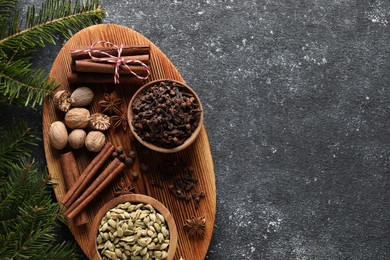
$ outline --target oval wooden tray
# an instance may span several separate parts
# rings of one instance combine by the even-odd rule
[[[175,259],[183,258],[187,260],[204,259],[211,240],[215,218],[216,208],[216,191],[214,169],[207,133],[203,127],[196,141],[188,148],[178,153],[170,154],[163,154],[151,151],[141,146],[131,135],[129,129],[125,130],[110,128],[106,135],[109,141],[116,146],[122,145],[126,151],[135,150],[138,156],[133,166],[126,169],[121,177],[128,185],[131,181],[136,193],[145,194],[155,198],[164,204],[172,214],[177,225],[178,233],[178,244]],[[146,44],[150,45],[150,61],[151,75],[148,81],[167,78],[184,82],[178,71],[166,56],[152,43],[142,35],[128,28],[111,24],[103,24],[89,27],[74,35],[63,47],[55,60],[49,76],[61,84],[59,89],[70,89],[66,76],[71,68],[70,50],[82,47],[88,47],[93,43],[100,40],[108,41],[118,44],[131,45]],[[55,109],[49,96],[44,100],[43,111],[43,138],[49,176],[54,184],[54,190],[57,200],[60,200],[65,193],[65,185],[59,162],[59,156],[62,151],[57,151],[50,146],[48,138],[48,131],[51,123],[57,120],[63,120],[64,113]],[[77,242],[86,254],[90,258],[90,243],[88,237],[94,216],[106,202],[115,197],[114,193],[121,181],[119,178],[101,194],[87,208],[89,223],[83,226],[78,226],[70,220],[68,225]],[[198,191],[204,191],[206,195],[197,208],[192,200],[187,201],[178,199],[170,193],[168,187],[172,182],[172,176],[182,176],[187,172],[189,167],[193,167],[193,176],[198,180],[196,187]],[[104,93],[109,93],[115,90],[128,104],[131,97],[140,86],[120,84],[120,86],[108,85],[101,85],[91,86],[95,93],[95,98],[89,109],[93,112],[99,112],[98,102]],[[203,239],[195,240],[189,237],[183,227],[184,221],[193,217],[206,217],[205,235]],[[74,151],[80,173],[82,172],[95,155],[84,148]],[[136,182],[131,178],[134,171],[140,172],[140,177]],[[141,169],[141,164],[147,165],[147,169]]]

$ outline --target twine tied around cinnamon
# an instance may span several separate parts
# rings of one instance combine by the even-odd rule
[[[114,79],[114,84],[120,84],[119,80],[120,76],[119,69],[122,64],[132,75],[133,75],[139,79],[146,80],[150,76],[150,72],[149,68],[146,64],[139,60],[126,60],[121,57],[124,46],[123,44],[119,45],[119,46],[111,42],[107,41],[102,41],[102,40],[93,43],[89,48],[85,49],[78,49],[71,51],[72,54],[79,53],[87,53],[91,59],[97,62],[104,62],[111,63],[115,64]],[[95,49],[93,47],[99,44],[106,44],[111,46],[117,49],[117,56],[112,55],[106,52],[101,50]],[[128,65],[128,63],[134,63],[138,64],[142,66],[146,69],[147,75],[143,76],[139,75],[132,70]],[[93,56],[93,53],[99,53],[105,55],[106,57],[101,58]]]

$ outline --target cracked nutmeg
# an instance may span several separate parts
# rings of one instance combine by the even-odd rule
[[[64,112],[68,112],[70,110],[71,104],[69,101],[71,94],[68,90],[60,90],[56,92],[53,97],[53,102],[56,108]]]
[[[206,218],[204,217],[198,217],[192,216],[192,218],[190,219],[186,219],[184,224],[184,228],[188,234],[191,238],[198,239],[203,238],[205,234]]]
[[[97,130],[103,131],[107,130],[110,126],[110,120],[109,116],[106,115],[101,113],[95,113],[90,116],[90,125],[92,129]]]

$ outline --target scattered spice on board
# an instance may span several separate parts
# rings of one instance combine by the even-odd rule
[[[134,193],[134,188],[130,182],[130,184],[126,184],[125,180],[122,177],[120,183],[119,187],[115,190],[115,196],[119,196],[123,195],[130,194]]]
[[[161,165],[157,167],[158,177],[151,179],[151,186],[158,188],[162,188],[167,187],[169,192],[178,200],[193,201],[196,209],[198,209],[200,205],[201,200],[206,196],[205,191],[199,190],[198,183],[198,179],[194,175],[194,168],[191,166],[186,166],[186,163],[183,161],[178,161],[175,160],[171,161],[166,161]],[[167,171],[162,172],[161,169],[170,169]],[[167,185],[163,185],[164,181],[169,183]]]
[[[113,121],[114,128],[122,127],[124,131],[126,131],[128,123],[127,114],[127,107],[125,103],[122,103],[119,109],[120,110],[115,110],[116,115],[111,116],[112,123]]]
[[[169,190],[176,198],[186,200],[193,200],[195,204],[195,208],[198,209],[199,207],[200,200],[205,197],[205,191],[198,191],[196,187],[199,181],[194,177],[194,170],[192,166],[188,166],[190,167],[185,167],[182,174],[173,178],[172,183],[168,186]]]
[[[146,163],[142,163],[141,162],[140,167],[142,171],[147,171],[149,168],[147,164]]]
[[[131,106],[133,111],[133,119],[132,123],[135,131],[140,137],[143,140],[164,148],[171,148],[179,146],[185,142],[193,133],[199,124],[202,111],[199,107],[199,104],[194,95],[185,91],[185,86],[175,82],[163,81],[156,84],[147,89],[136,98]]]
[[[103,109],[102,112],[102,113],[106,113],[111,115],[115,113],[119,113],[122,102],[122,99],[117,97],[117,95],[115,91],[108,94],[109,93],[104,93],[103,98],[99,103],[100,107]]]
[[[128,158],[126,155],[124,149],[122,146],[118,146],[115,150],[115,151],[112,152],[111,157],[113,158],[117,158],[122,162],[126,164],[126,166],[130,167],[133,165],[135,156],[135,151],[130,151],[130,154],[132,154],[133,158],[129,156]]]
[[[189,236],[192,238],[197,239],[203,238],[205,234],[206,218],[204,217],[197,217],[193,216],[189,219],[186,219],[184,224],[184,228]]]
[[[133,180],[137,181],[135,180],[138,180],[139,176],[139,173],[136,171],[134,171],[132,172]]]

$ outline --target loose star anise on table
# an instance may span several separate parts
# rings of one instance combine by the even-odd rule
[[[117,114],[111,117],[112,122],[115,128],[119,127],[120,125],[125,131],[127,128],[128,123],[127,118],[127,107],[123,102],[119,110],[115,112]]]
[[[127,185],[123,178],[122,180],[121,178],[120,185],[115,191],[115,196],[119,196],[123,195],[130,194],[134,193],[134,188],[131,184]]]
[[[185,220],[184,227],[189,236],[195,239],[203,238],[205,234],[206,217],[194,217],[194,216],[190,219]]]
[[[122,102],[122,99],[117,97],[117,95],[115,91],[109,94],[107,93],[104,93],[103,100],[99,101],[99,104],[102,109],[103,109],[102,113],[112,114],[117,113],[119,113]]]

